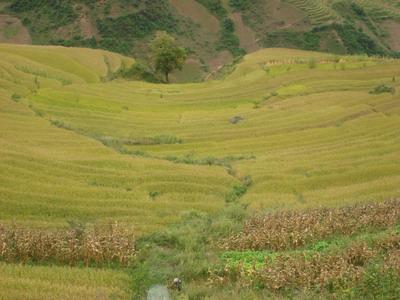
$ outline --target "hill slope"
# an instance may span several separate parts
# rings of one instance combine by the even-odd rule
[[[4,15],[0,17],[0,25],[2,29],[0,40],[11,42],[23,41],[38,44],[55,44],[69,46],[79,46],[105,49],[144,59],[147,55],[147,45],[156,30],[165,30],[176,36],[181,44],[186,46],[192,55],[184,71],[185,76],[176,75],[180,81],[199,81],[209,72],[232,61],[233,57],[252,52],[264,47],[284,47],[346,54],[365,53],[373,55],[389,54],[394,55],[400,50],[399,38],[400,28],[400,9],[396,1],[384,0],[375,1],[359,0],[350,1],[300,0],[189,0],[181,1],[171,0],[153,1],[139,0],[135,1],[117,0],[91,1],[84,0],[52,1],[4,0],[0,2]],[[11,24],[5,20],[14,20]],[[26,28],[21,27],[20,20]]]
[[[333,207],[372,200],[377,201],[399,196],[400,142],[399,60],[356,56],[337,56],[323,53],[283,49],[261,50],[247,56],[233,68],[227,71],[224,79],[194,84],[176,84],[168,85],[112,80],[119,69],[135,63],[132,59],[106,51],[57,47],[0,45],[0,218],[2,223],[12,223],[14,229],[23,226],[52,230],[76,223],[101,224],[111,219],[135,225],[138,236],[157,231],[143,240],[144,261],[131,271],[122,268],[104,269],[52,266],[0,264],[0,298],[27,299],[53,299],[55,295],[68,295],[72,298],[96,299],[101,298],[128,299],[132,293],[142,294],[149,284],[167,280],[178,271],[190,269],[185,278],[196,278],[214,266],[214,257],[204,250],[213,229],[210,215],[236,204],[248,204],[252,211]],[[184,218],[194,217],[195,223],[184,223],[184,233],[165,233],[158,231]],[[212,224],[226,233],[239,224],[236,218],[232,227],[225,217]],[[234,246],[225,257],[262,256],[264,252],[244,253],[234,251]],[[187,284],[196,295],[196,282]],[[214,293],[207,285],[207,294]]]
[[[1,111],[2,139],[1,173],[2,187],[1,218],[32,222],[61,224],[70,218],[92,220],[108,218],[127,219],[145,229],[176,220],[177,210],[200,209],[208,211],[241,197],[253,207],[305,207],[323,204],[328,206],[372,199],[384,199],[398,194],[399,166],[395,161],[399,154],[398,128],[400,103],[397,94],[368,94],[378,85],[398,86],[399,61],[361,57],[339,57],[327,54],[280,49],[262,50],[246,57],[226,79],[198,84],[166,85],[121,81],[103,82],[108,74],[130,60],[107,52],[79,49],[4,45],[0,47],[2,74]]]
[[[48,118],[37,108],[33,107],[28,99],[41,90],[57,91],[58,87],[80,85],[90,87],[89,83],[100,82],[107,74],[109,65],[118,68],[127,58],[101,51],[47,47],[43,48],[22,46],[17,47],[4,45],[0,46],[2,75],[1,104],[1,127],[3,131],[1,138],[1,195],[1,219],[11,219],[30,220],[41,225],[47,222],[62,223],[69,219],[82,218],[88,220],[116,217],[120,219],[128,218],[140,227],[153,228],[177,218],[177,208],[184,210],[195,208],[212,210],[223,204],[223,197],[235,180],[221,170],[214,168],[191,166],[177,166],[172,163],[159,160],[130,157],[117,153],[96,140],[96,136],[86,136],[79,132],[63,129],[63,123],[56,117]],[[96,114],[124,113],[125,107],[105,102],[102,108],[95,102],[91,103],[76,94],[78,98],[66,99],[66,108],[82,105]],[[162,193],[156,202],[151,199],[153,193]],[[155,220],[150,221],[151,216],[143,211],[154,213]],[[89,125],[90,114],[85,117]],[[52,60],[48,59],[50,51]]]

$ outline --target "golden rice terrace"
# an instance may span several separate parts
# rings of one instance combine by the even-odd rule
[[[157,283],[168,287],[176,276],[183,280],[182,290],[170,289],[171,299],[253,299],[302,297],[399,299],[400,133],[400,61],[394,58],[359,56],[340,56],[323,53],[271,48],[247,55],[236,64],[224,68],[219,79],[187,84],[158,84],[120,79],[117,72],[136,63],[134,59],[106,51],[48,46],[21,46],[1,44],[0,52],[0,299],[144,299],[149,288]],[[317,19],[336,17],[331,10],[312,0],[309,12]],[[300,7],[304,1],[290,1]]]

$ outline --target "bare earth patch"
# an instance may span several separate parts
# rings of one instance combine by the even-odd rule
[[[387,41],[390,46],[392,50],[399,51],[400,51],[400,23],[390,20],[392,21],[386,21],[382,24],[385,29],[389,34],[388,40]]]
[[[204,76],[205,73],[203,69],[202,70],[202,65],[200,61],[194,58],[189,58],[186,62],[182,70],[180,71],[175,71],[172,75],[172,80],[175,82],[183,83],[188,82],[198,82],[202,80]]]
[[[265,22],[262,26],[269,31],[286,29],[301,30],[307,29],[309,25],[303,12],[299,9],[288,3],[282,1],[276,0],[272,0],[264,5],[263,10],[268,17],[266,18]]]
[[[79,20],[79,26],[83,37],[88,39],[89,38],[95,37],[97,38],[99,37],[99,33],[96,26],[92,23],[88,15],[88,12],[86,8],[83,10],[82,11]]]
[[[5,14],[0,14],[0,43],[28,44],[31,44],[32,42],[30,35],[26,27],[25,28],[19,19]]]
[[[170,0],[171,4],[175,7],[179,14],[191,18],[195,22],[199,24],[203,27],[208,31],[215,34],[218,34],[220,28],[218,19],[209,13],[206,8],[194,0],[184,0],[186,1],[178,0]]]
[[[241,13],[236,12],[231,15],[233,20],[235,24],[236,33],[240,40],[240,46],[248,52],[253,52],[261,48],[258,45],[255,32],[245,24],[244,24]]]
[[[233,58],[232,54],[228,51],[225,50],[225,51],[220,52],[217,56],[209,61],[209,66],[211,71],[215,71],[221,68],[225,65],[231,62],[232,62]]]

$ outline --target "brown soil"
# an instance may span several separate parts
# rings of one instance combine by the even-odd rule
[[[93,38],[91,37],[99,38],[99,33],[96,26],[93,24],[88,15],[88,9],[84,8],[81,12],[79,20],[79,25],[81,32],[82,36],[85,38]]]
[[[32,42],[29,32],[23,25],[19,19],[5,14],[0,14],[0,43],[28,44],[31,44]]]
[[[236,12],[231,15],[231,16],[235,24],[235,27],[236,33],[240,40],[240,46],[248,52],[253,52],[259,49],[260,49],[256,36],[255,32],[243,22],[242,16],[240,13]]]
[[[171,74],[171,81],[179,83],[196,82],[203,80],[205,73],[203,69],[202,70],[202,65],[200,61],[196,58],[188,58],[182,70],[180,71],[176,71]]]
[[[67,26],[63,26],[58,28],[55,32],[55,36],[57,36],[57,38],[64,39],[72,39],[74,30],[75,24],[68,24]]]
[[[225,51],[220,52],[217,56],[210,60],[209,63],[210,71],[215,71],[223,67],[223,66],[232,62],[233,58],[232,54],[228,51],[225,50]]]
[[[209,13],[206,8],[194,0],[170,0],[171,4],[175,7],[179,14],[191,18],[194,22],[199,24],[203,27],[208,31],[215,34],[219,33],[219,23],[218,19]]]
[[[298,30],[302,30],[307,29],[309,25],[303,12],[299,9],[283,1],[279,0],[272,0],[265,4],[264,9],[266,17],[265,19],[266,21],[263,27],[269,31],[272,30],[289,29]]]
[[[389,36],[387,40],[388,43],[392,50],[396,51],[400,51],[400,22],[398,22],[390,20],[391,21],[384,21],[382,25],[384,29],[388,32]]]

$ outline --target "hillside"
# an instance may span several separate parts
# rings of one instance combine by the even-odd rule
[[[36,259],[36,251],[26,252],[28,265],[15,265],[21,258],[0,257],[8,263],[0,263],[0,298],[27,299],[35,290],[33,299],[50,299],[66,293],[77,299],[113,298],[127,300],[129,294],[142,295],[151,284],[168,282],[178,275],[185,279],[185,294],[203,299],[201,295],[211,295],[218,299],[232,298],[239,287],[241,299],[257,299],[259,289],[246,281],[248,277],[215,269],[226,261],[230,264],[261,261],[279,254],[296,255],[293,249],[326,255],[352,249],[353,241],[374,243],[365,255],[370,259],[381,249],[392,249],[385,239],[398,231],[398,203],[390,202],[370,207],[354,208],[354,214],[365,214],[366,227],[356,227],[347,212],[335,211],[337,207],[396,199],[400,192],[400,100],[400,61],[392,58],[369,57],[364,55],[350,56],[277,48],[261,50],[245,56],[241,62],[225,71],[225,78],[199,83],[166,85],[124,80],[115,76],[120,68],[134,64],[136,60],[107,51],[49,46],[3,45],[0,49],[0,218],[0,240],[4,226],[28,230],[66,230],[71,224],[104,225],[111,220],[134,227],[138,242],[138,259],[132,268],[117,267],[111,261],[106,266],[86,263],[94,268],[83,268],[50,255]],[[353,230],[319,235],[301,245],[269,247],[236,246],[242,240],[233,236],[233,242],[224,248],[214,249],[213,239],[226,239],[242,227],[244,218],[265,212],[301,211],[320,207],[332,209]],[[233,286],[220,288],[218,283],[235,277],[239,285],[242,279],[246,287]],[[253,273],[267,285],[271,283],[262,273]],[[336,293],[347,293],[348,289],[341,286]],[[358,274],[371,274],[365,269],[357,269]],[[305,293],[314,291],[315,283]],[[21,249],[10,254],[26,253]],[[310,215],[297,217],[305,221]],[[258,237],[269,232],[267,227]]]
[[[232,61],[234,57],[253,52],[261,48],[272,47],[293,48],[342,54],[397,55],[400,50],[400,7],[396,0],[371,1],[367,0],[254,0],[165,0],[159,1],[137,0],[133,1],[117,0],[92,1],[86,0],[50,1],[0,0],[0,26],[2,30],[0,41],[15,43],[50,44],[107,49],[140,59],[147,59],[147,46],[155,31],[162,30],[167,31],[176,36],[181,44],[187,47],[191,55],[183,72],[175,75],[177,81],[201,81],[209,73]]]
[[[3,135],[3,174],[9,188],[2,191],[9,195],[1,210],[2,219],[23,215],[25,220],[45,219],[57,223],[76,215],[75,204],[80,207],[79,214],[86,219],[95,219],[103,215],[130,218],[134,215],[139,226],[142,210],[163,203],[162,214],[168,219],[168,209],[175,215],[177,207],[212,209],[222,205],[225,195],[242,180],[252,178],[251,189],[241,199],[255,207],[299,207],[343,204],[350,201],[387,198],[398,193],[398,166],[392,161],[398,153],[399,100],[390,93],[375,95],[367,93],[380,84],[399,85],[394,81],[399,75],[398,61],[356,57],[341,58],[328,54],[279,49],[263,50],[246,57],[226,79],[199,84],[167,85],[118,81],[104,82],[107,72],[115,71],[126,58],[110,53],[76,49],[2,45],[0,49],[2,56],[2,128],[9,128]],[[35,180],[30,180],[17,190],[11,188],[30,174],[35,171]],[[149,222],[148,215],[143,225],[163,223],[159,217],[157,222]],[[151,192],[157,194],[156,201],[149,201]],[[52,211],[51,218],[45,218],[48,208]],[[56,135],[61,143],[51,143]],[[141,205],[128,205],[134,199]],[[21,208],[18,199],[26,199]]]

